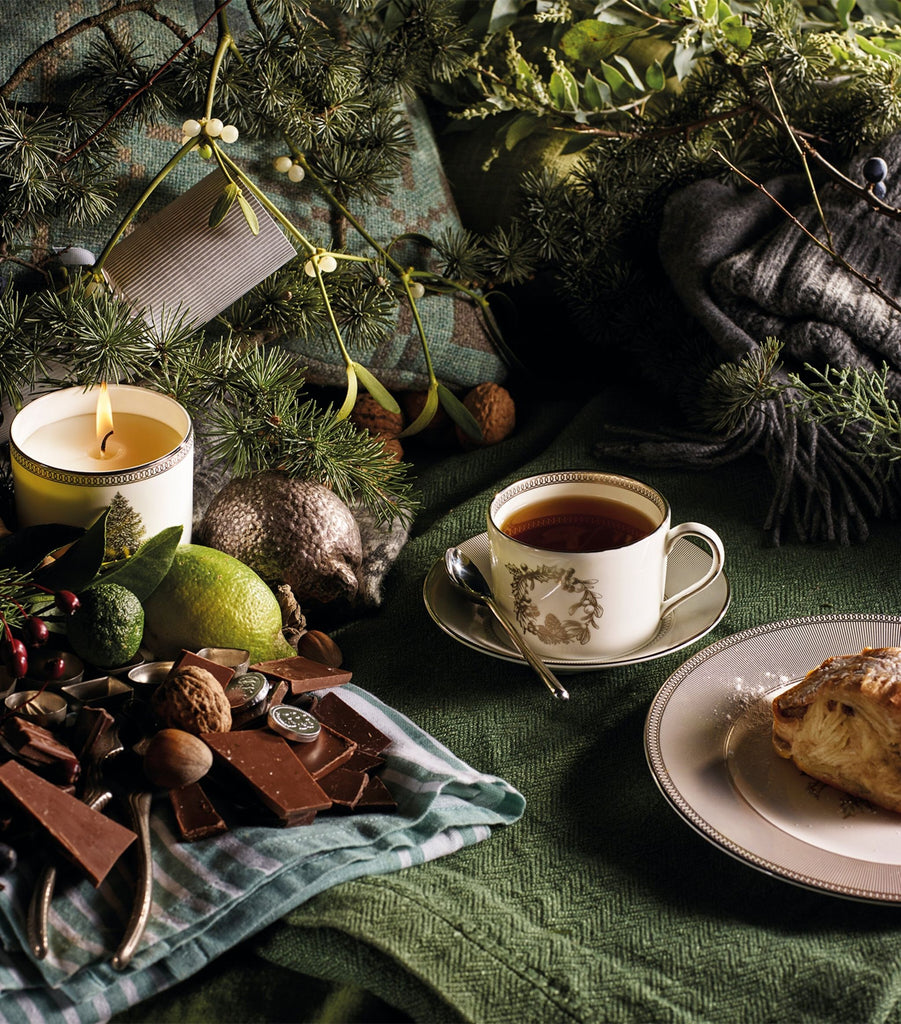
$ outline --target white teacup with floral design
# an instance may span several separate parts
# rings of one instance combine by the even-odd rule
[[[687,599],[711,584],[722,573],[725,555],[721,539],[711,527],[691,521],[672,528],[669,502],[651,486],[621,475],[587,471],[551,472],[517,481],[498,493],[489,505],[487,530],[491,561],[491,583],[497,600],[511,615],[530,646],[544,657],[602,659],[627,654],[649,642],[659,631],[663,619]],[[689,536],[701,538],[711,551],[711,565],[697,581],[669,598],[664,597],[668,556],[675,543]]]

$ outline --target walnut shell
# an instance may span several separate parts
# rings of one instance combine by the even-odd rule
[[[143,755],[143,770],[150,782],[159,787],[167,789],[178,789],[198,781],[207,774],[212,765],[213,757],[211,749],[198,737],[181,729],[165,727],[149,739]]]
[[[222,686],[210,672],[200,666],[187,666],[170,675],[155,691],[152,700],[152,708],[164,726],[183,730],[196,735],[207,732],[223,732],[231,730],[231,708]]]
[[[455,428],[459,442],[467,450],[493,445],[503,440],[511,434],[515,427],[515,404],[509,392],[499,384],[488,382],[474,387],[464,398],[463,403],[479,424],[482,434],[481,441],[477,441],[464,433],[459,427]]]
[[[394,438],[404,429],[404,421],[402,413],[395,413],[382,407],[371,395],[365,394],[359,396],[349,417],[352,422],[362,429],[366,430],[373,436],[389,438]]]

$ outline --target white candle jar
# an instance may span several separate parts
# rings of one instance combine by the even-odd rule
[[[113,418],[113,430],[102,452],[95,426],[99,388],[71,388],[47,393],[31,401],[16,416],[10,428],[10,449],[18,526],[58,523],[87,527],[115,500],[119,514],[126,514],[142,541],[171,526],[182,525],[182,542],[190,542],[193,511],[194,439],[192,423],[187,411],[171,397],[136,386],[110,385],[108,389]]]

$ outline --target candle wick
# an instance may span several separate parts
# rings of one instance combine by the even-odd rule
[[[103,438],[100,445],[100,450],[102,454],[105,454],[107,441],[113,435],[114,431],[110,430]]]

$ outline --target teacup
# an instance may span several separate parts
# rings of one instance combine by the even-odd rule
[[[545,657],[599,659],[628,654],[649,642],[659,632],[663,618],[710,584],[722,573],[725,555],[721,538],[710,527],[693,521],[672,527],[670,505],[658,491],[640,481],[614,474],[586,471],[552,472],[520,480],[499,491],[490,504],[487,519],[491,582],[497,600],[509,613],[532,648]],[[669,598],[665,598],[667,559],[676,542],[687,537],[698,537],[711,549],[711,565],[697,581]]]

